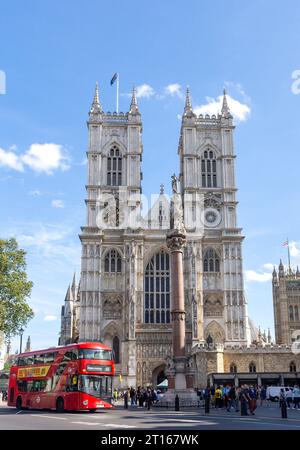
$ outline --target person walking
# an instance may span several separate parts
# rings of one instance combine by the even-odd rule
[[[286,399],[287,405],[287,409],[290,409],[293,402],[293,391],[292,387],[289,387],[288,391],[286,393]]]
[[[266,393],[267,391],[266,386],[263,386],[260,391],[260,406],[263,406],[266,399]]]
[[[300,393],[299,386],[297,385],[295,385],[293,390],[293,394],[294,408],[292,409],[300,409]]]
[[[124,409],[128,409],[128,390],[125,390],[124,393],[123,397],[124,401]]]
[[[219,385],[215,391],[215,408],[219,408],[221,407],[221,403],[222,389],[221,391],[220,387]]]
[[[249,398],[248,393],[248,389],[246,385],[243,385],[240,392],[241,411],[241,416],[248,416],[248,404]]]
[[[252,386],[251,385],[248,392],[249,398],[249,411],[251,415],[255,415],[255,413],[254,412],[257,407],[257,394],[256,389]]]

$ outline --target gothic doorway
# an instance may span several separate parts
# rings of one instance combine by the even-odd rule
[[[158,384],[159,384],[167,378],[165,371],[167,365],[163,364],[154,369],[152,373],[152,384],[154,388],[156,388]]]

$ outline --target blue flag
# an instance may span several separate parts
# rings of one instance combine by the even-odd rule
[[[112,78],[110,84],[113,85],[115,81],[116,81],[118,77],[118,73],[115,73]]]

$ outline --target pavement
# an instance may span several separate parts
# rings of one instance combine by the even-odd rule
[[[0,406],[0,430],[71,430],[75,429],[118,430],[128,430],[132,431],[146,429],[162,430],[166,429],[175,431],[180,429],[188,431],[199,430],[250,430],[254,429],[261,430],[300,430],[300,410],[287,410],[288,418],[282,420],[280,409],[276,403],[269,406],[258,407],[254,416],[243,416],[234,411],[229,412],[225,410],[211,409],[209,414],[205,414],[203,408],[198,408],[176,411],[158,408],[147,410],[129,406],[128,410],[124,409],[122,404],[117,404],[114,410],[100,410],[95,413],[85,412],[66,412],[61,414],[48,410],[24,410],[18,411],[2,402]]]

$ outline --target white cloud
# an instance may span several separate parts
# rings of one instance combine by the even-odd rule
[[[25,154],[21,157],[24,164],[28,166],[33,170],[37,172],[44,172],[48,174],[52,174],[54,170],[59,169],[64,171],[69,169],[68,161],[69,161],[63,150],[61,145],[56,144],[52,143],[39,144],[35,143],[37,144],[32,144]]]
[[[0,149],[0,167],[4,167],[15,170],[21,172],[25,171],[24,170],[23,164],[21,160],[20,161],[20,156],[11,151],[6,151],[1,148]]]
[[[269,271],[273,271],[275,265],[272,263],[265,263],[267,264],[263,264],[263,268]]]
[[[220,114],[222,107],[223,96],[221,95],[216,98],[206,97],[207,103],[202,105],[198,105],[193,108],[193,110],[197,115],[202,114],[216,115]],[[235,119],[239,121],[246,121],[250,114],[251,110],[249,106],[233,98],[227,94],[227,100],[230,111]]]
[[[42,194],[42,192],[38,189],[34,189],[36,190],[29,191],[29,195],[36,196],[41,196]]]
[[[167,85],[164,89],[165,94],[168,95],[175,96],[175,95],[179,97],[179,98],[183,98],[184,97],[181,89],[181,85],[177,83],[175,83]]]
[[[289,243],[290,255],[296,258],[300,256],[300,242],[292,241],[290,242]]]
[[[268,272],[257,272],[253,270],[247,270],[246,272],[245,270],[246,281],[251,282],[267,282],[271,280],[272,278],[272,273]]]
[[[60,144],[46,143],[43,144],[33,143],[25,153],[21,154],[17,154],[10,149],[6,151],[0,148],[0,166],[15,170],[22,172],[24,171],[25,167],[29,167],[34,171],[38,173],[45,173],[49,175],[52,174],[56,170],[67,170],[70,168],[69,163],[69,159],[65,151]]]
[[[51,205],[56,208],[64,208],[65,206],[65,205],[63,200],[61,200],[55,199],[57,200],[52,200]]]
[[[50,315],[46,315],[43,320],[48,322],[50,321],[54,321],[58,320],[57,317],[58,316],[52,315],[48,314]]]
[[[148,98],[152,97],[155,93],[155,91],[150,85],[146,84],[142,84],[142,85],[136,87],[136,94],[137,98]]]

